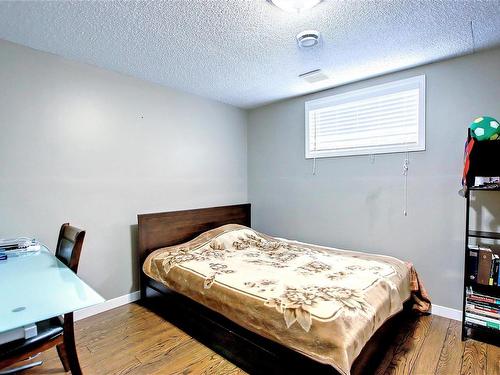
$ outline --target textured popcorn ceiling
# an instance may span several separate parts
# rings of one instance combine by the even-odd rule
[[[500,45],[500,1],[347,1],[325,0],[316,7],[301,14],[285,13],[264,0],[206,0],[176,0],[160,2],[70,2],[66,1],[0,2],[0,38],[172,87],[246,108],[258,106],[273,101],[445,58],[471,53],[473,47],[470,24],[473,20],[476,50]],[[311,50],[299,50],[293,37],[299,32],[310,27],[322,32],[322,44]],[[298,78],[299,74],[320,68],[331,77],[327,83],[310,84]]]

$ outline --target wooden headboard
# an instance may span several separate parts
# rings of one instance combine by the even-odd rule
[[[176,245],[190,240],[202,233],[208,230],[213,229],[226,224],[238,224],[251,227],[251,204],[235,205],[196,209],[138,215],[138,256],[141,266],[148,254],[159,248]]]

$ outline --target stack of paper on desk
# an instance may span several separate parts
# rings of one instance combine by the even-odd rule
[[[29,252],[35,252],[40,250],[40,246],[39,242],[32,238],[22,237],[15,238],[5,239],[0,239],[0,260],[5,259],[8,254],[20,253]]]

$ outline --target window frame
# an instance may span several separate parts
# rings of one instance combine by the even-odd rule
[[[336,157],[368,155],[421,151],[426,149],[425,127],[426,79],[426,75],[421,75],[408,78],[402,79],[360,89],[354,90],[339,94],[332,95],[318,99],[305,101],[305,158],[309,159],[329,157]],[[362,147],[345,150],[332,150],[315,151],[310,149],[309,112],[312,110],[323,108],[329,105],[336,105],[356,100],[361,100],[380,95],[385,95],[408,89],[414,89],[419,88],[418,115],[418,143],[409,145],[382,145],[368,148]]]

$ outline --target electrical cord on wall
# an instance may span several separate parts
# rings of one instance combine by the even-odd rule
[[[409,157],[409,152],[407,151],[405,155],[405,158],[403,164],[404,185],[404,189],[403,208],[403,212],[404,216],[408,216],[408,180],[409,162],[410,164]]]
[[[475,38],[474,31],[473,22],[471,19],[470,24],[471,37],[472,45],[472,54],[476,53],[475,52]]]

